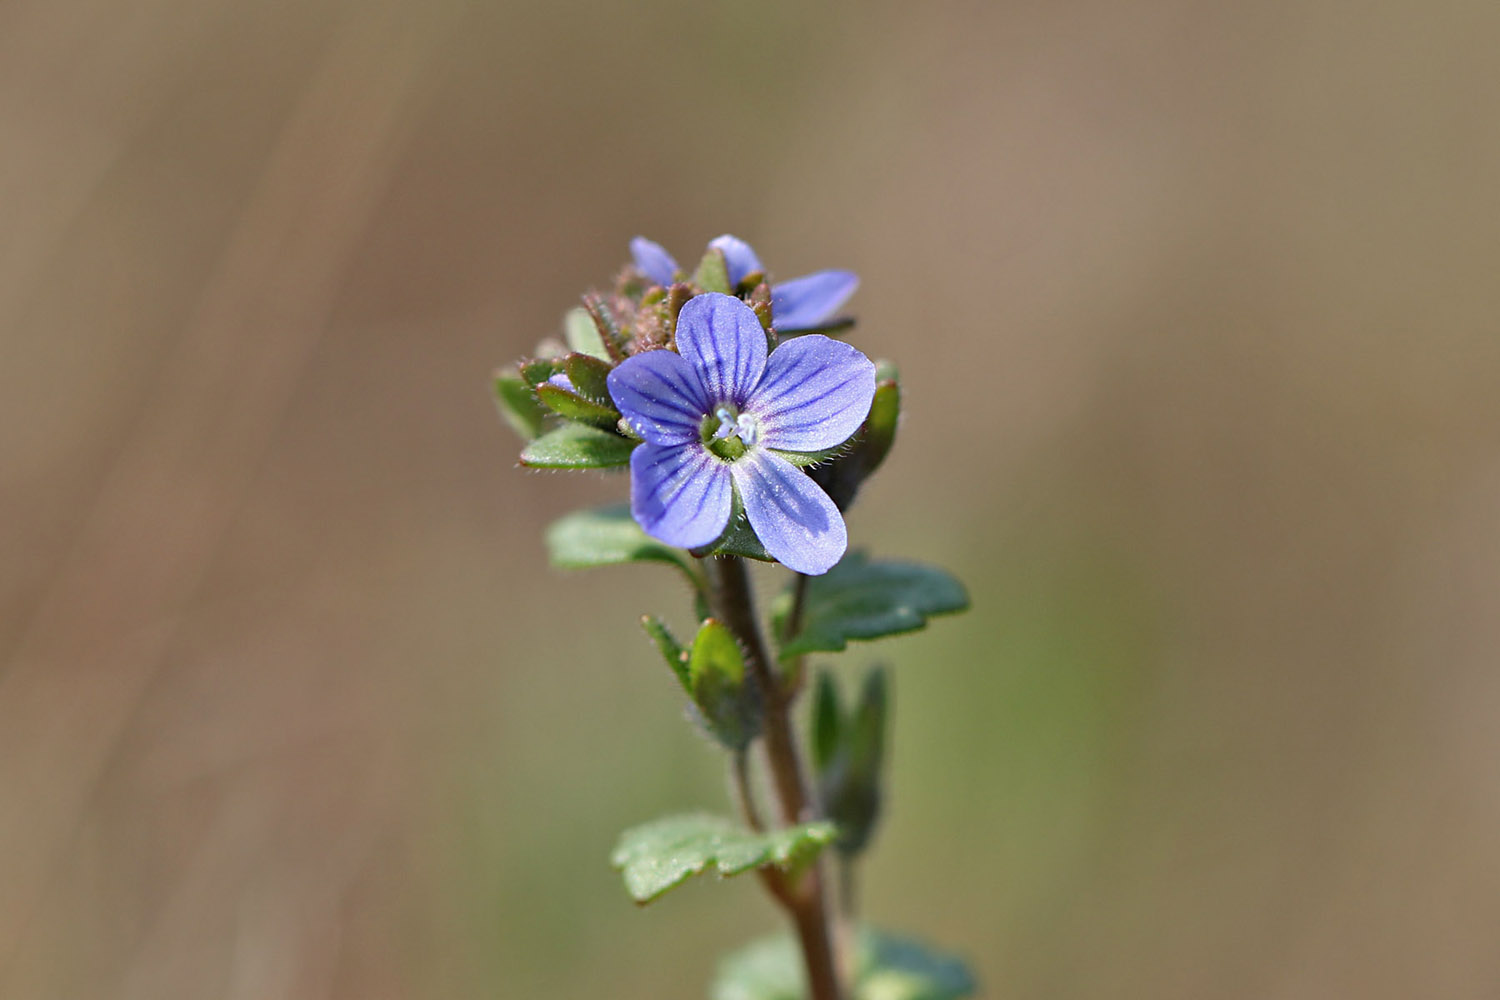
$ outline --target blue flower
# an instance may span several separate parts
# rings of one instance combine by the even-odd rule
[[[845,552],[848,535],[840,513],[826,493],[781,453],[810,453],[839,446],[855,433],[868,414],[875,388],[874,363],[848,344],[815,333],[784,342],[768,356],[766,335],[752,309],[734,296],[706,292],[684,304],[676,324],[676,351],[656,349],[629,357],[607,375],[608,390],[624,418],[645,442],[631,453],[631,506],[633,516],[648,534],[666,543],[694,549],[716,541],[728,525],[736,491],[752,528],[770,555],[797,572],[820,575],[836,564]]]
[[[857,289],[860,280],[853,272],[842,270],[822,270],[772,286],[772,310],[775,328],[780,332],[788,333],[815,328],[827,322]],[[636,268],[657,284],[670,287],[679,268],[675,259],[659,244],[641,237],[631,240],[631,250]],[[731,285],[738,285],[747,275],[764,269],[753,249],[742,240],[726,234],[710,242],[709,246],[720,250],[724,255]]]

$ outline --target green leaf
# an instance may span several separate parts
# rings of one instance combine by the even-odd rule
[[[888,702],[884,668],[877,666],[866,675],[859,703],[842,722],[839,748],[827,765],[818,769],[817,777],[827,816],[837,822],[840,832],[836,847],[846,857],[858,856],[869,845],[881,817],[884,745]]]
[[[545,434],[531,442],[523,449],[520,459],[522,465],[537,468],[580,469],[613,467],[627,464],[631,453],[637,443],[605,430],[579,423],[568,423]]]
[[[642,617],[642,626],[654,643],[686,693],[691,693],[691,684],[688,667],[689,655],[667,628],[660,620],[649,614]]]
[[[867,640],[923,629],[929,616],[966,610],[969,602],[966,590],[957,579],[939,568],[909,562],[869,560],[863,552],[851,552],[827,574],[807,580],[801,631],[783,644],[779,654],[782,660],[814,651],[842,651],[850,640]],[[791,591],[779,595],[773,608],[776,634],[782,634],[791,605]]]
[[[576,307],[568,312],[564,321],[564,336],[569,348],[573,351],[605,361],[609,361],[609,355],[602,337],[589,310],[582,307]]]
[[[575,569],[639,562],[660,562],[675,566],[686,574],[690,582],[697,586],[697,574],[691,560],[681,551],[648,537],[631,516],[628,505],[620,504],[571,513],[552,523],[546,531],[545,538],[551,562],[560,568]]]
[[[859,702],[852,715],[848,732],[848,746],[852,768],[859,774],[879,775],[883,762],[889,703],[888,686],[885,669],[877,665],[866,674]]]
[[[725,256],[718,248],[710,248],[701,260],[693,277],[693,282],[706,292],[732,293]]]
[[[529,440],[539,435],[543,430],[546,411],[535,396],[531,387],[516,371],[507,369],[497,372],[494,377],[494,389],[497,405],[503,417],[519,436]]]
[[[855,943],[855,980],[851,1000],[959,1000],[974,993],[977,985],[964,963],[955,957],[930,949],[915,941],[868,928],[860,928]],[[790,936],[778,935],[755,942],[723,959],[710,993],[711,1000],[806,1000],[804,964],[797,944]]]
[[[835,679],[828,670],[820,670],[816,678],[813,701],[811,750],[815,773],[821,773],[829,766],[838,750],[841,740],[841,724],[842,716]]]
[[[595,402],[552,383],[544,383],[535,388],[537,398],[550,409],[569,420],[588,424],[604,429],[612,428],[619,421],[619,413],[611,407]]]
[[[825,821],[758,833],[740,827],[729,819],[703,814],[690,814],[664,818],[624,831],[611,857],[611,865],[622,872],[627,890],[637,904],[649,903],[689,878],[710,871],[721,877],[731,877],[771,863],[786,869],[807,862],[834,839],[834,826]]]
[[[705,731],[731,750],[742,750],[760,733],[762,706],[759,689],[746,681],[743,655],[733,633],[720,621],[710,618],[703,622],[695,638],[688,662],[688,689]]]

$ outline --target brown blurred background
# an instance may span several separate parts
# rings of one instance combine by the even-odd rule
[[[723,806],[722,776],[635,623],[643,610],[684,621],[677,583],[648,566],[569,577],[546,568],[539,530],[569,508],[624,495],[623,477],[525,474],[487,396],[488,371],[552,333],[580,290],[609,279],[639,232],[686,259],[725,230],[749,239],[780,276],[843,265],[863,275],[856,343],[902,364],[908,408],[899,448],[850,520],[855,539],[950,565],[970,581],[975,611],[882,649],[898,666],[893,811],[865,878],[870,916],[966,953],[993,997],[1493,997],[1500,993],[1500,330],[1500,7],[1470,3],[803,5],[663,2],[590,8],[555,3],[12,0],[0,7],[0,990],[8,998],[700,997],[718,954],[776,923],[753,885],[695,886],[637,913],[604,862],[619,828],[675,808]]]

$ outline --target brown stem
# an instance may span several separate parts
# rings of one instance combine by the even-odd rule
[[[716,615],[734,634],[744,650],[746,668],[762,693],[765,710],[762,738],[781,821],[789,825],[815,819],[818,811],[804,779],[790,714],[792,692],[785,690],[777,678],[755,615],[753,596],[743,560],[733,556],[710,558],[704,563],[710,585],[710,603]],[[767,884],[792,917],[802,948],[812,1000],[842,1000],[835,950],[827,913],[822,865],[818,863],[807,872],[799,886]]]

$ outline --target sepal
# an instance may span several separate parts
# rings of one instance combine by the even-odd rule
[[[549,382],[545,382],[535,388],[536,396],[546,407],[568,420],[606,429],[613,429],[621,417],[615,407],[586,398],[578,393]]]
[[[729,276],[727,263],[724,253],[716,247],[710,247],[701,260],[693,276],[693,283],[706,292],[717,292],[731,295],[733,291]]]
[[[590,356],[603,361],[608,361],[610,356],[599,328],[589,310],[582,307],[576,307],[566,314],[564,322],[564,334],[566,342],[571,351]]]
[[[809,473],[841,510],[845,510],[853,503],[861,486],[882,464],[893,446],[901,408],[900,388],[893,366],[882,362],[877,368],[877,382],[869,413],[860,428],[829,462],[818,466]]]
[[[532,389],[545,382],[554,375],[564,370],[561,360],[543,357],[534,359],[526,359],[519,363],[519,372],[521,377]]]
[[[606,353],[604,359],[618,363],[627,356],[626,346],[629,339],[622,329],[615,311],[603,297],[595,293],[588,293],[583,298],[583,305],[594,324],[598,338]]]
[[[691,550],[693,555],[700,558],[719,555],[742,557],[764,562],[776,562],[776,558],[769,554],[750,525],[737,490],[733,498],[730,517],[724,533],[710,545]]]
[[[563,369],[568,379],[573,385],[576,393],[594,402],[609,405],[613,410],[613,402],[607,386],[607,377],[613,366],[606,361],[588,354],[575,353],[563,358]]]

